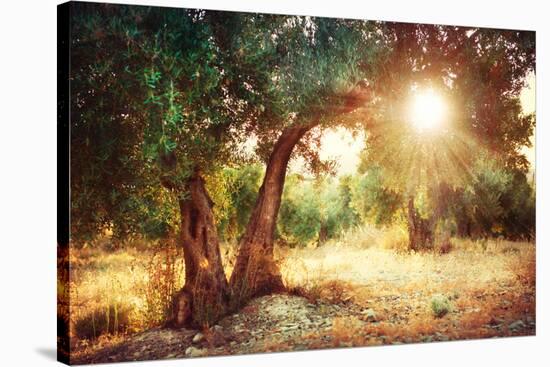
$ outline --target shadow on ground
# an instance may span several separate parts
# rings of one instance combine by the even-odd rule
[[[47,359],[56,361],[57,359],[57,350],[54,348],[37,348],[35,351],[40,355],[41,355]]]

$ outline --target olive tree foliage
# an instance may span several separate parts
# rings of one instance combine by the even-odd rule
[[[207,177],[228,162],[242,158],[241,143],[253,134],[258,138],[257,154],[265,161],[276,137],[285,126],[307,122],[323,108],[341,106],[349,101],[345,96],[375,66],[376,25],[366,22],[292,16],[284,16],[99,4],[75,4],[71,28],[72,36],[72,146],[73,238],[91,238],[102,229],[111,226],[120,237],[144,232],[143,223],[156,217],[150,227],[159,228],[159,235],[174,226],[175,199],[160,189],[161,185],[180,188],[178,195],[185,195],[184,181],[199,167]],[[319,158],[307,143],[299,149],[313,161]]]
[[[120,23],[114,18],[108,22],[99,14],[88,14],[88,8],[83,5],[74,8],[74,17],[71,27],[72,38],[71,49],[71,236],[73,241],[93,238],[103,229],[112,225],[118,237],[141,232],[140,225],[150,218],[149,211],[163,206],[157,201],[158,192],[148,190],[148,182],[152,178],[142,160],[144,128],[144,112],[138,107],[146,98],[138,79],[124,70],[127,63],[127,54],[111,51],[120,49],[123,44],[115,34],[114,27],[120,27]]]
[[[247,137],[238,127],[262,115],[262,100],[277,100],[274,94],[263,89],[265,75],[252,73],[267,65],[260,64],[249,55],[258,52],[259,45],[248,43],[232,56],[235,47],[223,50],[213,41],[215,30],[210,18],[220,15],[197,10],[89,4],[75,4],[72,31],[71,60],[72,122],[71,139],[72,231],[74,239],[91,238],[104,228],[112,226],[116,235],[123,237],[151,231],[163,236],[176,224],[177,198],[186,195],[185,182],[198,167],[204,175],[215,174],[222,164],[240,159],[242,155],[237,145]],[[234,20],[235,24],[245,23],[250,16],[242,16]],[[235,36],[236,42],[246,43],[246,35]],[[225,31],[238,34],[241,27],[232,27]],[[175,196],[167,192],[162,187],[173,188],[177,192]]]
[[[522,147],[529,147],[535,121],[533,115],[522,114],[519,94],[525,85],[525,77],[535,67],[534,32],[528,32],[425,25],[389,25],[386,35],[396,38],[395,47],[384,67],[385,72],[377,74],[380,79],[374,86],[383,90],[376,89],[377,102],[367,133],[367,149],[363,158],[363,169],[377,163],[386,168],[385,175],[391,175],[395,185],[400,186],[411,192],[418,186],[445,179],[453,184],[462,182],[467,176],[468,168],[476,158],[478,149],[488,150],[492,158],[499,160],[508,167],[526,170],[529,164],[522,151]],[[421,134],[412,126],[409,105],[413,90],[433,89],[445,99],[448,109],[446,119],[440,131],[429,134]]]
[[[73,8],[72,37],[72,129],[71,133],[72,185],[72,239],[77,240],[82,234],[97,235],[105,226],[112,226],[115,234],[125,237],[147,232],[162,236],[173,236],[183,250],[185,265],[185,286],[175,294],[168,322],[174,326],[208,326],[228,312],[230,293],[222,263],[212,201],[204,184],[208,177],[216,175],[223,165],[240,159],[240,146],[247,136],[243,126],[261,115],[266,119],[274,108],[261,110],[262,101],[277,101],[277,96],[265,88],[265,65],[246,55],[262,52],[259,43],[251,42],[239,53],[234,47],[256,35],[246,33],[246,24],[253,21],[254,15],[221,15],[217,13],[194,10],[76,3]],[[219,16],[230,19],[238,16],[235,27],[228,27],[223,34],[231,40],[230,47],[221,44],[214,24]]]
[[[356,108],[352,103],[359,101],[365,104],[369,102],[362,94],[366,92],[359,87],[368,85],[379,67],[378,63],[385,50],[380,43],[379,23],[354,20],[336,19],[302,16],[276,16],[257,14],[246,30],[255,35],[251,40],[263,53],[248,62],[265,73],[267,91],[272,94],[265,100],[256,102],[258,108],[266,114],[260,118],[248,120],[245,130],[257,139],[255,147],[256,156],[260,161],[267,163],[277,139],[285,128],[300,127],[307,129],[304,137],[297,142],[292,157],[300,155],[306,158],[306,165],[312,172],[317,173],[329,170],[331,162],[322,162],[317,153],[323,125],[333,126],[338,123],[353,125],[359,120],[350,121],[342,117],[344,112]],[[248,44],[236,46],[238,53],[251,46]],[[219,23],[218,27],[224,29],[234,24]]]

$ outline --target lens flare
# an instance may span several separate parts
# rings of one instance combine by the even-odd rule
[[[410,107],[411,124],[420,132],[433,131],[441,127],[446,116],[446,107],[445,102],[441,96],[432,90],[420,91],[413,95]]]

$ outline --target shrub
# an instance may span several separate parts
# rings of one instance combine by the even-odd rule
[[[451,304],[449,300],[446,296],[439,294],[432,296],[431,303],[431,308],[433,313],[435,317],[440,318],[446,315],[447,313],[451,311]]]
[[[328,281],[304,285],[294,287],[290,289],[290,293],[296,295],[306,298],[311,303],[326,302],[332,304],[344,304],[352,299],[351,292],[352,288],[348,283],[336,280],[330,280]]]
[[[172,305],[173,296],[183,285],[183,267],[184,269],[181,253],[174,241],[169,241],[163,244],[156,250],[146,268],[147,274],[147,281],[144,286],[143,291],[146,306],[145,315],[146,324],[150,327],[156,326],[163,322],[168,316]]]

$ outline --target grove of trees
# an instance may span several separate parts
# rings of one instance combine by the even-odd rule
[[[535,117],[522,114],[519,96],[526,74],[535,70],[534,35],[524,32],[309,17],[96,4],[74,3],[71,30],[71,242],[90,242],[108,228],[119,242],[136,237],[159,238],[174,237],[183,249],[185,268],[185,286],[175,297],[170,322],[175,325],[210,325],[251,298],[285,289],[273,251],[276,238],[295,245],[313,241],[322,242],[364,222],[386,225],[406,215],[412,250],[432,245],[436,226],[459,236],[503,235],[511,238],[534,237],[534,191],[527,178],[529,164],[521,151],[533,133]],[[427,143],[418,139],[403,123],[402,104],[411,85],[429,85],[442,91],[454,100],[454,126]],[[338,126],[367,133],[360,173],[331,179],[332,164],[319,158],[320,139],[324,130]],[[232,274],[225,274],[220,253],[220,241],[238,241],[238,253]],[[308,169],[308,176],[287,175],[289,161],[302,156]],[[252,150],[246,146],[252,139],[256,142]]]

